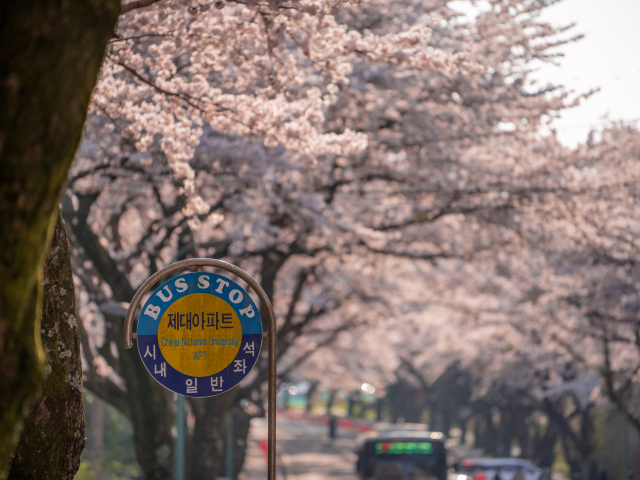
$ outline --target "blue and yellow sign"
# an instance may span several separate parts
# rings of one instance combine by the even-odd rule
[[[199,272],[180,275],[161,285],[149,298],[142,308],[137,331],[137,344],[142,359],[148,371],[158,382],[171,391],[190,397],[207,397],[223,393],[236,385],[251,371],[259,356],[262,340],[262,327],[258,309],[246,291],[230,279],[211,273]]]

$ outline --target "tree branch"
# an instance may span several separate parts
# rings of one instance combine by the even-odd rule
[[[605,337],[603,341],[604,367],[602,373],[605,380],[607,396],[621,413],[629,420],[637,431],[640,432],[640,418],[633,414],[620,396],[620,392],[615,389],[610,355],[609,340]]]
[[[129,2],[122,5],[121,15],[128,13],[136,9],[144,8],[152,5],[159,2],[161,0],[134,0]]]

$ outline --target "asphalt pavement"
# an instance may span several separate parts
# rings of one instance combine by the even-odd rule
[[[358,478],[355,472],[356,456],[354,452],[356,432],[338,428],[338,438],[332,441],[328,437],[328,427],[306,421],[279,417],[277,421],[277,444],[278,480],[310,480],[331,479],[354,480]],[[240,480],[266,480],[266,443],[267,433],[266,420],[261,417],[252,420],[244,468],[240,475]]]

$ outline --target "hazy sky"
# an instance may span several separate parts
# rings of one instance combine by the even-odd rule
[[[583,105],[565,112],[556,123],[559,138],[564,143],[572,146],[585,140],[590,127],[603,124],[601,117],[607,115],[610,120],[623,119],[627,120],[640,119],[640,0],[565,0],[548,8],[541,18],[559,26],[576,21],[575,33],[585,33],[585,39],[559,48],[565,54],[560,67],[544,66],[535,77],[545,84],[549,81],[562,84],[580,93],[599,86],[601,91],[585,101]]]
[[[595,94],[578,107],[565,111],[555,124],[559,139],[569,147],[585,140],[591,128],[601,126],[605,115],[611,120],[640,120],[640,0],[564,0],[544,10],[542,19],[558,26],[564,26],[575,22],[574,34],[582,33],[586,36],[582,40],[557,48],[566,55],[560,59],[561,66],[544,65],[533,75],[543,86],[549,82],[562,85],[576,92],[586,92],[593,88],[601,88],[600,92]],[[473,10],[467,2],[451,1],[449,5],[468,14],[472,14]],[[486,7],[481,0],[477,3],[480,8]]]

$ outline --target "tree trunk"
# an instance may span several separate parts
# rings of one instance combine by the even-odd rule
[[[476,440],[475,447],[479,448],[483,448],[486,455],[495,456],[497,453],[497,432],[494,426],[491,411],[485,411],[476,416],[474,434],[475,432]]]
[[[327,400],[326,409],[326,415],[331,416],[331,412],[335,398],[336,392],[335,390],[331,389],[328,394],[329,395]]]
[[[187,453],[187,479],[216,479],[220,471],[224,471],[224,453],[226,414],[233,399],[234,391],[221,395],[200,399],[189,399],[196,419],[194,432],[189,441],[189,447]]]
[[[312,381],[306,396],[306,402],[305,409],[306,413],[310,413],[312,412],[313,404],[314,400],[315,402],[315,396],[319,382],[314,381],[313,383]]]
[[[357,402],[357,396],[356,398],[357,393],[350,393],[347,399],[348,404],[347,405],[348,409],[347,410],[347,416],[349,417],[353,417],[354,415],[354,408]]]
[[[250,427],[250,423],[252,416],[246,413],[243,409],[237,406],[233,410],[234,414],[233,421],[234,432],[233,459],[233,480],[235,480],[242,469],[246,455],[247,443]]]
[[[244,463],[251,418],[237,403],[236,393],[232,391],[225,394],[203,399],[188,399],[193,410],[196,420],[194,431],[187,444],[186,478],[194,480],[226,477],[227,435],[227,421],[229,411],[233,412],[232,459],[232,478],[236,479]]]
[[[555,423],[549,423],[544,434],[539,441],[536,442],[534,449],[533,459],[536,464],[542,468],[551,468],[555,459],[555,448],[558,439],[559,429]]]
[[[163,387],[149,374],[141,360],[136,346],[126,350],[122,344],[123,318],[105,314],[106,330],[105,344],[99,353],[108,359],[109,363],[125,381],[126,391],[124,395],[121,389],[114,384],[95,374],[94,369],[88,369],[87,378],[92,392],[120,410],[131,422],[133,427],[136,458],[147,480],[163,480],[173,478],[174,460],[174,440],[171,433],[175,417],[173,410],[173,395]],[[63,209],[73,237],[73,244],[82,248],[83,253],[93,264],[99,275],[108,282],[113,292],[113,299],[129,303],[135,293],[124,273],[120,271],[87,222],[91,206],[98,196],[94,195],[78,195],[79,205],[76,211],[63,202]],[[114,358],[110,351],[110,345],[113,340],[117,348],[118,358]],[[95,297],[94,300],[99,303],[107,298]]]
[[[574,431],[575,421],[565,417],[563,412],[566,408],[566,400],[553,404],[546,398],[544,404],[546,413],[547,413],[551,422],[555,423],[562,433],[562,444],[566,459],[571,468],[572,478],[576,478],[580,477],[584,480],[588,480],[595,470],[595,465],[592,459],[593,447],[592,449],[594,431],[591,416],[592,405],[587,406],[587,408],[580,411],[579,416],[580,421],[578,431]]]
[[[134,440],[136,451],[136,457],[144,473],[145,480],[171,480],[174,476],[174,445],[175,441],[171,434],[175,416],[173,410],[173,394],[160,385],[147,371],[141,359],[136,347],[126,350],[119,344],[120,361],[122,368],[122,375],[125,380],[131,413],[131,420],[134,432]],[[122,323],[122,319],[118,319],[118,326]],[[122,329],[118,329],[119,335]]]
[[[59,214],[51,245],[44,267],[44,297],[41,324],[42,342],[46,355],[45,379],[41,398],[37,401],[25,422],[23,431],[10,468],[9,479],[45,479],[53,480],[73,478],[80,465],[80,455],[85,445],[85,428],[82,386],[82,370],[79,333],[75,313],[75,294],[70,259],[70,249],[62,218]]]
[[[45,255],[56,218],[57,204],[65,182],[68,169],[80,138],[91,93],[101,65],[107,41],[112,37],[120,6],[119,0],[53,0],[46,2],[34,0],[5,0],[0,3],[0,273],[0,376],[3,380],[0,392],[0,479],[5,478],[9,467],[9,455],[19,437],[19,429],[41,386],[44,360],[40,339],[41,294],[37,293]]]

